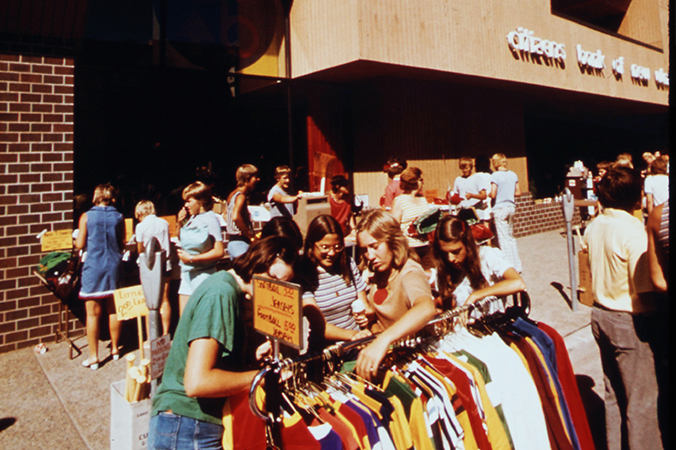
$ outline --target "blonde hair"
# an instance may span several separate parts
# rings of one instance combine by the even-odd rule
[[[94,192],[92,204],[97,205],[101,203],[107,206],[114,202],[114,193],[115,189],[111,184],[107,183],[96,186]]]
[[[407,240],[402,231],[399,222],[388,212],[379,209],[375,209],[367,212],[357,225],[356,230],[357,237],[362,232],[366,232],[372,236],[377,242],[385,242],[389,250],[393,255],[393,265],[397,270],[404,266],[408,258],[409,250]],[[368,263],[363,253],[360,260],[360,270],[364,270],[367,267]]]
[[[458,162],[459,166],[461,169],[466,166],[468,166],[471,168],[475,167],[474,166],[474,162],[472,158],[468,157],[461,157]]]
[[[491,158],[491,162],[494,168],[496,169],[500,167],[507,167],[507,160],[506,156],[502,153],[495,153]]]
[[[210,211],[213,205],[213,199],[210,187],[199,181],[189,184],[183,191],[182,197],[185,202],[190,198],[193,198],[200,203],[201,203],[205,210]]]
[[[135,210],[135,215],[136,219],[140,221],[147,216],[156,214],[156,211],[153,202],[148,200],[142,200],[137,203]]]
[[[278,166],[275,170],[275,172],[274,177],[276,181],[278,181],[285,175],[287,175],[291,173],[291,169],[286,165],[281,165],[283,166]]]
[[[244,164],[237,169],[236,174],[237,187],[244,186],[253,176],[258,174],[258,169],[254,166],[250,164]]]

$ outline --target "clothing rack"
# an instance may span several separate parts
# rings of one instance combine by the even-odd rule
[[[322,363],[328,372],[332,373],[340,369],[345,353],[349,350],[361,347],[376,339],[376,334],[357,340],[339,343],[327,347],[321,352],[315,352],[297,357],[271,361],[265,368],[258,372],[253,381],[249,393],[249,406],[254,415],[266,421],[269,426],[274,422],[281,422],[281,408],[282,400],[279,387],[282,371],[291,370],[295,376],[299,373],[298,369],[305,366],[309,363]],[[467,317],[475,311],[480,312],[485,317],[485,311],[493,304],[505,301],[501,297],[487,297],[474,303],[467,304],[441,313],[433,319],[413,337],[403,338],[392,345],[392,349],[403,348],[415,348],[426,342],[439,338],[451,332],[459,317]],[[530,311],[530,298],[525,290],[512,295],[512,305],[503,312],[494,315],[501,317],[494,319],[507,321],[519,317],[527,317]],[[267,413],[261,412],[256,403],[256,391],[265,380],[266,405]]]

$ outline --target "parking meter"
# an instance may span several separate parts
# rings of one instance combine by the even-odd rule
[[[166,264],[166,252],[162,250],[160,245],[156,238],[152,238],[146,247],[145,252],[139,255],[139,266],[141,283],[146,302],[149,312],[149,319],[148,340],[151,342],[159,337],[161,333],[160,307],[163,296],[165,284],[164,281],[164,275]],[[150,389],[153,394],[154,392],[156,381],[154,379]]]
[[[577,285],[577,279],[575,271],[575,263],[574,242],[572,232],[572,222],[574,214],[574,199],[571,191],[567,188],[565,188],[562,198],[562,206],[563,214],[566,225],[567,243],[570,275],[571,295],[571,303],[572,309],[575,313],[578,308]]]

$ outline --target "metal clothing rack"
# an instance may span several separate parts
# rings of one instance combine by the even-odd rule
[[[35,271],[33,273],[42,283],[46,288],[50,290],[59,301],[58,304],[58,320],[57,327],[55,331],[55,344],[65,340],[69,345],[69,360],[72,360],[82,354],[82,350],[73,342],[69,336],[68,316],[70,312],[69,309],[65,304],[65,300],[59,297],[44,277]],[[75,350],[76,354],[72,355]]]
[[[314,362],[323,363],[329,373],[339,370],[343,362],[343,357],[347,351],[367,344],[374,340],[379,335],[375,334],[358,340],[339,343],[327,347],[321,352],[316,352],[298,357],[272,361],[255,376],[249,391],[249,406],[254,415],[266,421],[268,425],[281,421],[281,395],[279,391],[280,380],[282,372],[286,370],[292,370],[296,373],[295,369]],[[467,304],[441,313],[429,322],[426,326],[413,336],[402,339],[393,343],[392,349],[408,347],[413,348],[431,340],[441,337],[451,332],[457,318],[468,315],[475,311],[483,312],[490,306],[499,302],[504,302],[503,298],[495,297],[487,297],[474,303]],[[512,295],[512,305],[502,313],[507,319],[517,316],[527,316],[530,311],[530,298],[525,290]],[[266,404],[267,413],[260,411],[256,403],[256,391],[265,380]]]

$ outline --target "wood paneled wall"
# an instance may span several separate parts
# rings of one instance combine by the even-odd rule
[[[386,78],[362,84],[355,89],[352,101],[355,194],[368,194],[370,203],[375,205],[383,192],[388,178],[381,170],[388,157],[395,155],[404,157],[411,166],[417,166],[424,172],[425,189],[436,189],[441,197],[459,174],[458,159],[463,156],[475,157],[482,153],[490,156],[495,153],[504,153],[510,160],[510,167],[520,178],[524,192],[528,188],[522,102],[517,98],[501,91],[456,86],[444,83]]]
[[[331,0],[295,0],[291,11],[293,74],[298,77],[358,61],[370,61],[549,87],[665,105],[668,105],[668,90],[657,88],[653,80],[647,85],[633,82],[628,71],[632,63],[655,70],[662,68],[666,71],[669,64],[669,48],[665,40],[657,50],[552,14],[550,1],[540,0],[426,0],[422,3],[405,0],[368,0],[336,2]],[[524,60],[510,50],[505,36],[519,27],[534,31],[534,36],[564,44],[567,57],[564,68],[531,60]],[[652,28],[654,33],[645,34],[646,44],[660,45],[652,35],[667,36],[668,8],[664,6],[666,0],[635,0],[637,8],[643,10],[631,14],[640,22],[632,27]],[[600,49],[605,56],[606,68],[597,73],[588,73],[578,67],[576,44],[593,53]],[[625,57],[625,75],[619,80],[612,76],[611,61],[621,56]],[[644,13],[660,1],[657,15]],[[644,8],[644,2],[651,3]]]

